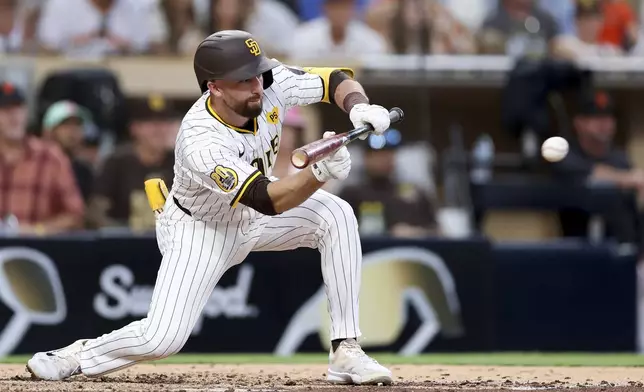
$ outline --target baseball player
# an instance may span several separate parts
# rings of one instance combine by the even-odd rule
[[[267,57],[249,33],[235,30],[216,32],[201,42],[194,55],[194,69],[202,94],[183,118],[175,149],[174,182],[157,219],[156,234],[162,259],[147,317],[95,339],[82,339],[62,349],[34,354],[26,367],[35,379],[62,380],[74,375],[101,376],[141,362],[160,359],[179,352],[186,342],[217,282],[229,268],[242,262],[251,251],[278,251],[306,247],[319,249],[331,323],[331,345],[327,380],[336,383],[372,384],[393,382],[391,372],[363,352],[356,338],[360,337],[358,300],[361,278],[361,247],[355,215],[347,202],[319,188],[330,179],[346,179],[352,166],[346,147],[306,169],[279,179],[270,176],[278,152],[282,122],[287,108],[322,102],[335,104],[347,113],[356,127],[369,123],[379,135],[390,126],[388,109],[370,103],[361,85],[353,79],[351,69],[319,68],[294,68]]]

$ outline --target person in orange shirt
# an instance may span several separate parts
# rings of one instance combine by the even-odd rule
[[[604,44],[610,44],[621,47],[628,52],[636,43],[638,34],[637,33],[638,29],[636,16],[630,4],[625,0],[596,0],[602,3],[604,19],[604,24],[599,36],[599,43]],[[581,2],[589,0],[578,0]]]

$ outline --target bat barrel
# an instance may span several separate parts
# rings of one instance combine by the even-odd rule
[[[374,131],[370,124],[348,132],[330,137],[326,139],[321,139],[294,150],[291,155],[291,162],[297,168],[301,169],[326,157],[344,145],[369,132]],[[404,114],[400,108],[396,107],[389,110],[390,122],[392,124],[402,121]]]

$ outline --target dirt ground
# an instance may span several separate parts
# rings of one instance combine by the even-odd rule
[[[151,391],[181,391],[185,392],[202,391],[228,392],[245,391],[312,391],[322,389],[326,391],[347,390],[357,387],[332,386],[324,382],[326,366],[322,365],[139,365],[112,375],[99,378],[87,378],[79,375],[65,382],[48,382],[31,380],[23,365],[0,365],[0,391],[112,391],[116,392]],[[396,391],[425,389],[437,391],[520,390],[568,390],[581,389],[585,392],[599,391],[616,392],[644,392],[644,368],[606,368],[572,367],[567,368],[529,367],[450,366],[404,365],[392,365],[395,379],[394,385],[389,387],[358,387],[365,392],[375,390],[392,390]]]

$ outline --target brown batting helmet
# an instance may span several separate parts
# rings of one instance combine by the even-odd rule
[[[278,61],[266,57],[259,45],[250,33],[239,30],[225,30],[214,33],[203,40],[196,50],[194,58],[194,71],[202,93],[207,91],[207,82],[211,80],[224,80],[241,81],[260,75],[264,75],[264,88],[268,88],[273,83],[272,69],[280,65]]]

